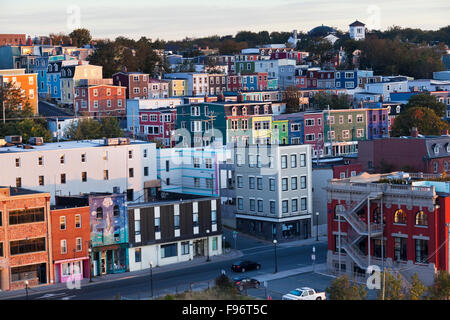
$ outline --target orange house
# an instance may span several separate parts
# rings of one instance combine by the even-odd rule
[[[41,285],[49,284],[54,282],[54,276],[51,258],[52,254],[50,227],[50,194],[20,188],[0,187],[0,290],[14,290]]]
[[[52,206],[51,211],[52,233],[53,251],[52,261],[54,265],[55,277],[55,282],[72,282],[85,278],[89,278],[90,270],[89,252],[90,242],[90,229],[89,206],[72,207],[60,206]]]
[[[25,73],[25,69],[4,69],[0,71],[0,84],[2,84],[10,82],[14,84],[16,88],[20,88],[23,96],[28,100],[32,108],[34,114],[38,114],[38,100],[37,77],[37,73]]]

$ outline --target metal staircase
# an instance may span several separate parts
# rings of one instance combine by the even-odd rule
[[[342,238],[341,241],[342,248],[362,270],[368,268],[368,256],[358,248],[358,243],[362,240],[370,235],[371,238],[376,238],[382,236],[383,224],[368,224],[357,216],[357,212],[369,201],[379,199],[384,195],[380,192],[375,193],[373,192],[366,195],[358,202],[340,214],[349,224],[353,228],[348,231],[348,236]]]

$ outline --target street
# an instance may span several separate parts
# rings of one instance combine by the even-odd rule
[[[249,238],[239,234],[237,240],[237,245],[243,254],[239,259],[225,261],[202,263],[194,267],[183,268],[176,270],[153,274],[153,286],[154,296],[184,291],[189,289],[191,283],[195,287],[201,286],[207,289],[208,283],[212,286],[216,277],[220,275],[222,268],[230,278],[243,275],[231,272],[230,267],[233,262],[244,259],[253,260],[261,264],[261,270],[245,272],[245,276],[256,277],[268,274],[273,274],[275,266],[274,245]],[[130,274],[124,274],[124,278],[112,281],[99,282],[87,285],[81,285],[81,289],[62,289],[44,293],[33,292],[33,288],[29,290],[29,299],[88,300],[95,300],[114,299],[119,296],[125,299],[134,299],[149,298],[151,294],[150,283],[150,269],[147,273],[137,276]],[[311,262],[312,244],[303,245],[297,244],[277,245],[277,262],[278,272],[310,266]],[[326,259],[327,243],[321,242],[316,244],[316,264],[325,263]],[[284,287],[277,287],[276,291],[285,292],[294,289],[289,281]],[[224,232],[226,239],[233,239],[230,230]],[[13,299],[24,299],[24,297],[17,297]],[[206,259],[202,257],[196,259]]]

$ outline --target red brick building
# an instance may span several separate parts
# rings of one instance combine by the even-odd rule
[[[148,86],[149,88],[149,74],[145,74],[141,72],[119,72],[113,75],[113,84],[117,86],[122,86],[126,87],[126,99],[148,99],[149,97]]]
[[[79,280],[85,278],[89,278],[90,272],[90,267],[89,254],[88,250],[90,246],[90,225],[89,206],[73,207],[57,206],[51,208],[51,216],[53,253],[52,258],[54,266],[55,282],[63,282]]]
[[[436,270],[448,270],[447,261],[448,244],[446,224],[450,223],[450,182],[437,182],[413,179],[405,184],[382,183],[379,179],[400,178],[396,175],[377,175],[363,174],[363,175],[346,179],[333,179],[327,185],[328,219],[328,249],[327,262],[329,270],[364,277],[365,271],[369,265],[376,265],[399,273],[408,280],[415,272],[426,285],[432,284]],[[411,173],[410,177],[420,177]],[[339,214],[342,218],[339,222]]]
[[[176,108],[163,108],[159,109],[144,109],[139,111],[140,123],[140,133],[145,136],[148,141],[160,141],[164,145],[168,147],[175,146],[175,141],[172,142],[171,139],[172,133],[175,129],[177,110]]]
[[[108,116],[126,117],[126,104],[125,93],[127,87],[103,84],[91,85],[79,86],[75,88],[76,95],[74,100],[76,113],[95,117]]]
[[[363,165],[363,170],[368,172],[377,173],[389,171],[401,171],[431,173],[435,173],[450,172],[450,136],[446,135],[440,136],[420,136],[416,131],[416,137],[390,138],[358,141],[358,157],[357,161]]]
[[[25,288],[27,283],[29,287],[53,283],[54,277],[52,262],[52,242],[50,228],[50,194],[37,192],[20,188],[0,187],[0,290],[15,290]]]

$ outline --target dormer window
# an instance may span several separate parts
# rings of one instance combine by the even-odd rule
[[[71,74],[71,71],[69,70],[68,69],[67,74],[70,78]]]
[[[48,67],[48,71],[51,72],[52,72],[52,65],[49,65]]]
[[[439,153],[439,145],[434,145],[433,150],[434,148],[434,153],[437,154]]]
[[[401,109],[401,107],[399,106],[396,107],[396,112],[397,114],[400,113]]]
[[[447,153],[450,153],[450,143],[447,143],[446,145],[446,149]]]
[[[242,113],[243,115],[247,115],[247,108],[245,107],[242,108]]]
[[[236,107],[233,107],[232,110],[232,115],[235,116],[237,115],[237,111]]]
[[[254,114],[257,115],[259,114],[259,106],[255,106],[254,110]]]
[[[66,75],[66,74],[65,70],[62,70],[62,76],[65,77]]]

